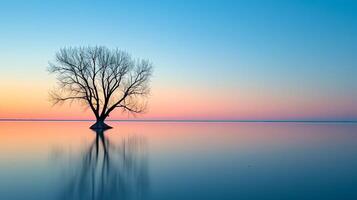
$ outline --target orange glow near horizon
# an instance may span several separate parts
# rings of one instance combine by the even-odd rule
[[[305,99],[301,97],[275,94],[265,94],[259,91],[242,91],[238,93],[231,94],[227,91],[221,91],[213,96],[213,92],[206,89],[197,90],[177,87],[173,88],[158,87],[152,89],[152,94],[149,98],[149,105],[147,113],[134,116],[123,113],[119,110],[114,111],[109,118],[114,119],[184,119],[233,120],[240,119],[244,120],[267,119],[297,119],[327,117],[343,117],[346,113],[352,115],[357,112],[353,101],[341,99],[337,102],[334,100],[314,98]],[[94,119],[91,111],[76,103],[52,106],[48,99],[48,92],[51,87],[49,83],[39,83],[29,84],[25,81],[12,84],[10,88],[7,84],[0,86],[2,92],[0,106],[0,118],[41,119]]]

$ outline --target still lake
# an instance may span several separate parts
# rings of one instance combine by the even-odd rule
[[[145,199],[154,200],[215,199],[219,200],[234,199],[357,199],[357,124],[351,123],[206,123],[142,122],[108,122],[115,128],[101,133],[97,133],[89,129],[91,122],[0,122],[0,200],[26,200],[119,199]]]

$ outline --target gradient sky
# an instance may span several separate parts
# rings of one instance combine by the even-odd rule
[[[137,117],[148,119],[196,119],[277,120],[357,120],[357,1],[300,0],[280,1],[265,0],[257,1],[216,1],[20,1],[0,1],[0,118],[27,118],[84,119],[92,118],[91,114],[76,104],[52,107],[48,101],[48,91],[55,86],[55,78],[46,71],[47,63],[53,59],[56,52],[60,47],[84,45],[101,45],[120,48],[129,52],[135,57],[149,58],[155,65],[148,113]],[[117,111],[111,117],[117,119],[125,119],[129,117]]]

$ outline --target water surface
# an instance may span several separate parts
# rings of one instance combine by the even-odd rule
[[[151,200],[208,199],[357,199],[357,124],[349,123],[180,123],[111,122],[115,129],[97,133],[88,129],[91,122],[0,122],[0,199],[8,200],[57,199],[145,199]]]

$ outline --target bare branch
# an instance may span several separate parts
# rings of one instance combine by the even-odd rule
[[[105,47],[99,46],[94,47],[89,47],[63,48],[56,54],[54,63],[49,63],[48,72],[56,74],[58,82],[58,88],[50,94],[53,103],[56,104],[68,101],[79,101],[83,102],[90,107],[97,119],[105,120],[115,108],[119,108],[130,113],[144,113],[146,106],[146,99],[150,91],[149,83],[152,73],[152,64],[146,60],[135,60],[127,53],[117,49],[111,50]]]

